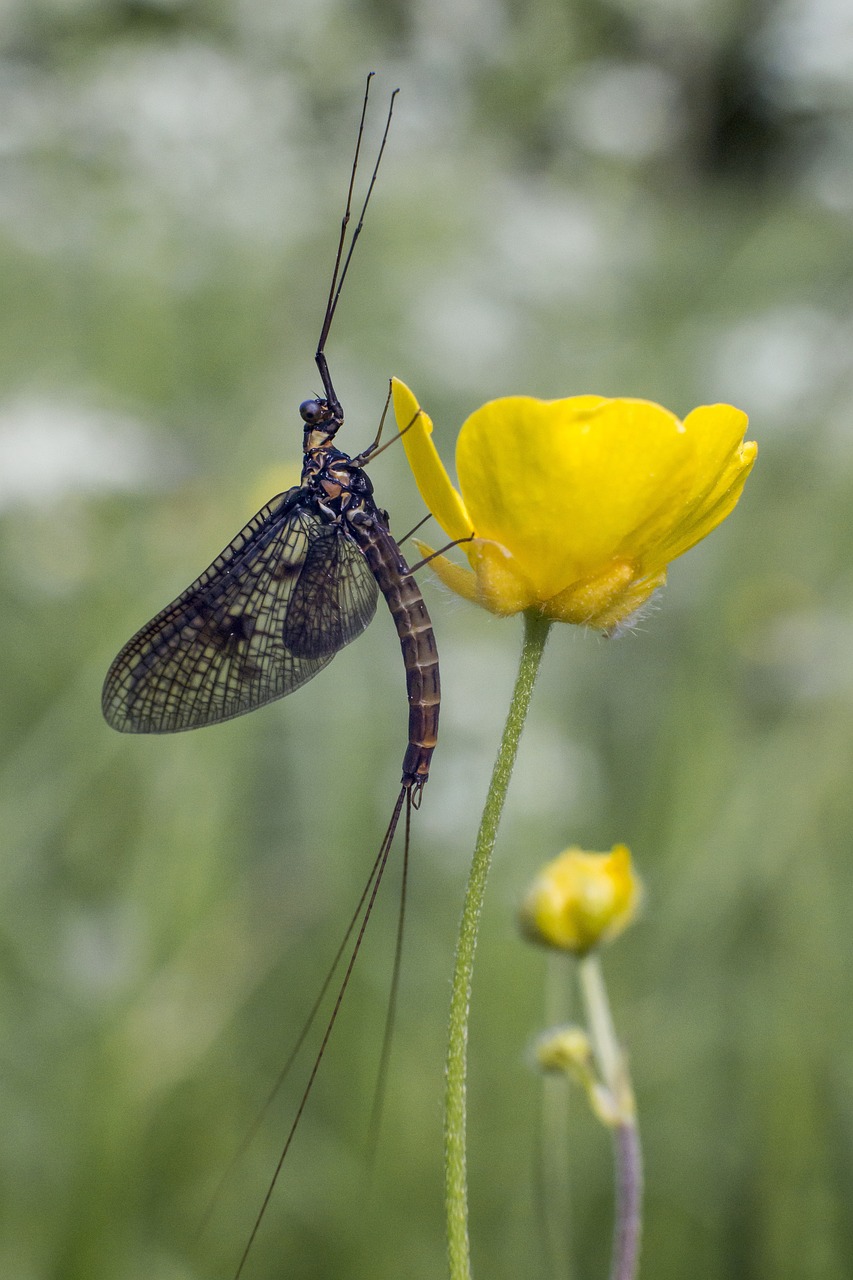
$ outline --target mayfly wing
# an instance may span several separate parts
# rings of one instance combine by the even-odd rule
[[[307,659],[320,658],[338,651],[363,631],[375,615],[379,588],[362,552],[337,525],[327,525],[320,530],[308,549],[303,567],[296,584],[285,616],[283,637],[286,647],[294,654]]]
[[[314,542],[320,542],[326,561],[333,546],[322,519],[299,503],[300,489],[292,489],[263,508],[195,582],[133,637],[115,659],[105,682],[102,705],[106,720],[119,731],[141,733],[175,732],[217,723],[258,708],[295,690],[324,668],[338,649],[363,630],[373,613],[365,615],[364,598],[377,593],[369,569],[357,552],[363,571],[348,559],[350,589],[337,588],[325,612],[334,619],[335,642],[314,653],[294,652],[284,640],[286,617]],[[349,605],[356,615],[340,617]]]

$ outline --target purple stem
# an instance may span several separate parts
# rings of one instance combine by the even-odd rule
[[[642,1155],[638,1128],[635,1120],[618,1123],[613,1130],[616,1199],[613,1250],[610,1280],[634,1280],[638,1273],[642,1218],[641,1210],[643,1187]]]

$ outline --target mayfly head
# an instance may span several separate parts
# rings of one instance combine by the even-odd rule
[[[323,398],[311,398],[300,404],[300,414],[305,424],[303,447],[304,454],[309,455],[328,446],[343,423],[343,411],[339,403]]]

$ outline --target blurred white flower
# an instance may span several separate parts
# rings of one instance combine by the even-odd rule
[[[727,396],[746,407],[751,416],[762,415],[777,429],[781,426],[800,429],[803,411],[815,412],[814,398],[827,393],[851,364],[849,335],[832,315],[815,307],[800,305],[774,308],[741,320],[717,338],[715,354],[709,369],[709,387],[725,387]]]
[[[661,152],[672,142],[678,131],[678,94],[675,79],[660,67],[647,63],[627,63],[596,61],[584,67],[572,84],[567,101],[570,128],[581,145],[591,151],[629,161],[641,161]]]
[[[0,405],[0,511],[19,503],[37,505],[74,493],[88,494],[157,487],[174,482],[186,474],[186,465],[171,446],[166,449],[136,420],[76,404],[62,404],[43,398],[23,396]]]
[[[758,43],[758,56],[772,76],[770,88],[778,102],[789,109],[806,106],[820,106],[828,101],[838,108],[840,94],[849,100],[853,92],[853,9],[848,0],[785,0],[773,9]]]

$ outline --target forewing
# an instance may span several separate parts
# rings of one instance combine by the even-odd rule
[[[299,489],[281,495],[258,513],[204,573],[128,642],[111,667],[104,686],[102,705],[106,720],[119,731],[161,733],[181,731],[227,720],[273,701],[307,682],[332,659],[333,649],[314,655],[297,655],[283,640],[286,613],[313,542],[326,530],[317,516],[299,505]]]
[[[339,525],[325,525],[310,544],[305,561],[292,595],[285,619],[283,638],[286,647],[301,658],[313,660],[331,655],[361,634],[374,617],[379,590],[363,554]]]

